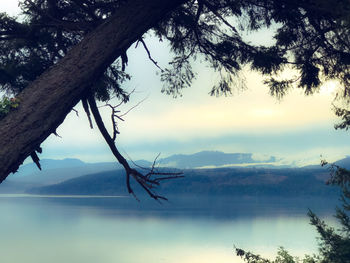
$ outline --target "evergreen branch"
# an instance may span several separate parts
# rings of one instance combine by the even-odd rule
[[[199,0],[199,2],[201,2],[216,16],[227,26],[237,35],[238,35],[238,32],[234,26],[230,23],[222,16],[216,11],[212,4],[211,4],[205,0]]]

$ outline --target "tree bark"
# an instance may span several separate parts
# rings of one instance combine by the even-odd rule
[[[185,0],[128,0],[111,18],[90,33],[59,62],[33,82],[18,96],[20,103],[18,108],[10,112],[5,118],[0,121],[0,183],[12,172],[15,172],[25,159],[63,122],[66,116],[79,101],[95,80],[104,72],[106,68],[140,37]]]

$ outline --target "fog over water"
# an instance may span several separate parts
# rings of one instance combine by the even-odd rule
[[[265,201],[247,200],[240,202],[236,200],[219,205],[213,201],[206,207],[202,204],[194,208],[195,203],[187,204],[175,201],[161,205],[146,201],[138,203],[132,198],[43,197],[11,196],[0,197],[1,216],[0,221],[0,248],[2,261],[16,263],[59,263],[63,262],[106,263],[118,262],[123,263],[149,262],[158,263],[164,262],[175,263],[205,263],[220,262],[224,263],[241,262],[233,253],[233,245],[270,257],[275,254],[278,247],[283,246],[295,255],[301,256],[306,253],[315,253],[317,247],[315,230],[309,223],[306,213],[306,206],[320,204],[320,200],[307,200],[308,204],[301,206],[298,200],[274,200],[268,197]],[[321,213],[322,217],[331,220],[331,204],[326,205],[315,205],[315,211]]]
[[[336,200],[328,198],[302,197],[289,198],[255,197],[220,197],[211,196],[191,198],[179,196],[169,196],[171,201],[160,204],[141,195],[139,203],[131,197],[101,196],[61,196],[15,195],[0,195],[0,263],[223,263],[238,263],[242,261],[234,255],[234,246],[273,258],[279,246],[283,246],[294,256],[317,253],[317,232],[306,215],[309,207],[329,224],[336,224],[333,216]],[[129,91],[136,89],[130,103],[121,109],[123,113],[147,97],[144,102],[125,117],[126,121],[120,124],[121,133],[117,141],[122,153],[134,160],[142,159],[153,160],[160,151],[162,158],[175,154],[190,154],[204,150],[232,153],[251,153],[255,156],[276,156],[280,164],[298,166],[310,164],[319,164],[321,157],[330,161],[341,159],[350,152],[349,131],[335,131],[333,125],[339,121],[332,110],[332,105],[337,86],[335,82],[327,82],[315,96],[307,96],[295,89],[281,102],[270,96],[261,76],[248,71],[244,72],[248,89],[243,92],[235,92],[234,96],[215,98],[208,95],[211,86],[218,78],[202,63],[192,64],[199,74],[191,89],[184,90],[183,97],[175,100],[160,93],[162,85],[155,69],[143,49],[133,47],[127,52],[130,62],[126,70],[134,78],[124,86]],[[79,117],[73,112],[67,116],[65,123],[58,128],[58,133],[61,137],[51,136],[43,145],[42,159],[78,158],[86,162],[99,162],[116,161],[96,128],[92,131],[79,103],[76,108],[80,113]],[[145,39],[154,58],[164,67],[169,63],[169,50],[167,46],[148,34]],[[1,0],[0,11],[15,15],[19,12],[17,0]],[[111,112],[107,109],[100,109],[105,120],[109,120]],[[258,38],[264,40],[265,34]]]

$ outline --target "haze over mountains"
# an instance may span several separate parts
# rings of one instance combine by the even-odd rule
[[[204,151],[190,155],[175,155],[158,160],[162,170],[170,167],[182,170],[186,177],[175,182],[165,182],[160,189],[166,193],[181,194],[191,193],[202,194],[214,194],[227,195],[231,193],[238,194],[257,194],[280,195],[289,193],[322,195],[334,191],[324,185],[329,173],[326,169],[317,165],[300,168],[283,167],[278,165],[274,156],[257,159],[252,153],[226,153],[215,151]],[[65,159],[63,160],[41,160],[43,171],[39,171],[33,163],[24,165],[18,173],[11,175],[0,187],[0,193],[23,193],[28,192],[38,194],[76,194],[99,195],[115,195],[126,194],[124,171],[119,163],[85,163],[77,159]],[[142,167],[150,167],[153,163],[140,159],[133,164]],[[346,168],[350,168],[350,157],[337,161],[337,163]],[[215,169],[207,169],[209,168],[219,167]]]
[[[255,165],[273,165],[276,161],[276,157],[272,156],[266,156],[262,159],[261,157],[256,157],[251,153],[226,153],[218,151],[202,151],[194,154],[178,154],[157,160],[157,165],[164,167],[169,167],[185,169],[192,168],[211,167],[215,167],[235,165],[245,165],[250,164]],[[107,170],[121,167],[121,165],[116,162],[90,163],[86,163],[78,159],[66,158],[68,159],[58,160],[44,159],[40,161],[43,171],[67,168],[71,169],[88,167],[92,172],[96,172],[100,170]],[[33,162],[22,166],[15,175],[18,176],[23,176],[31,174],[39,174],[41,173]],[[146,167],[152,165],[152,161],[139,160],[134,162],[138,165]]]
[[[250,168],[218,168],[214,169],[187,169],[183,170],[184,178],[172,180],[163,181],[157,191],[157,193],[167,196],[205,196],[209,197],[222,196],[226,197],[231,196],[261,196],[284,197],[309,196],[328,196],[337,193],[337,189],[324,185],[329,173],[325,170],[320,168],[316,169],[290,168],[286,169]],[[27,192],[32,194],[53,195],[128,195],[125,183],[125,173],[123,169],[110,171],[87,175],[71,179],[58,184],[46,186],[31,188]],[[143,195],[146,193],[133,181],[133,187],[137,195]]]
[[[213,167],[217,167],[234,165],[261,164],[272,163],[276,162],[276,157],[272,156],[265,157],[265,160],[254,158],[253,153],[226,153],[218,151],[204,151],[189,155],[181,154],[173,155],[169,157],[158,160],[161,166],[170,167],[180,168],[185,169],[192,168]]]

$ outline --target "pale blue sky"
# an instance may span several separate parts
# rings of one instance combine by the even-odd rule
[[[219,78],[204,65],[199,63],[194,65],[198,72],[198,77],[191,88],[183,92],[183,97],[175,99],[160,93],[162,85],[156,73],[156,69],[150,61],[142,48],[135,49],[132,47],[128,53],[130,62],[127,70],[134,78],[124,86],[129,90],[136,89],[130,104],[122,108],[125,110],[143,99],[147,98],[143,103],[127,115],[125,123],[120,124],[121,135],[117,141],[118,146],[133,159],[151,159],[161,151],[163,157],[179,153],[192,153],[204,150],[219,150],[227,152],[250,152],[262,155],[275,155],[285,163],[295,162],[299,164],[320,162],[320,155],[332,160],[343,157],[350,152],[349,133],[342,131],[335,131],[333,127],[337,120],[330,108],[334,94],[334,83],[329,83],[317,94],[306,98],[298,89],[290,93],[283,101],[279,102],[268,95],[268,88],[262,84],[263,78],[256,73],[244,72],[248,89],[242,92],[235,91],[233,96],[216,98],[208,96],[211,85]],[[44,144],[43,158],[55,158],[76,157],[86,161],[111,161],[113,158],[101,137],[96,130],[90,130],[86,117],[80,107],[76,106],[81,115],[77,117],[74,113],[69,115],[66,121],[57,131],[63,138],[50,137]],[[164,67],[169,59],[168,50],[165,44],[148,37],[148,44],[154,58]],[[5,10],[15,14],[16,0],[1,0],[0,11]],[[104,117],[109,121],[109,112],[102,109]],[[289,71],[286,75],[294,74]],[[267,38],[263,41],[271,41]]]

